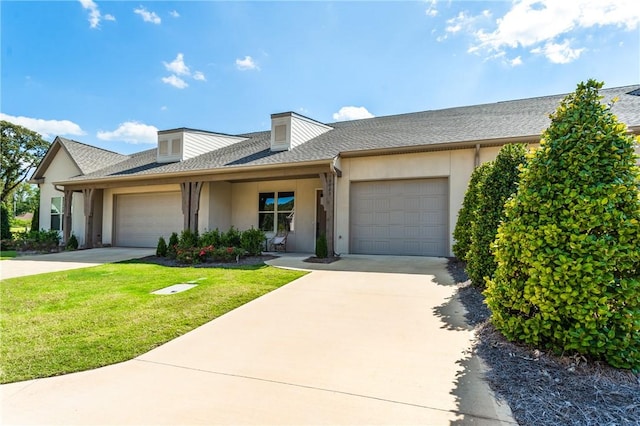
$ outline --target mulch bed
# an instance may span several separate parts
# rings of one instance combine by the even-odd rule
[[[224,262],[216,262],[210,261],[192,265],[180,263],[175,260],[164,257],[160,257],[155,255],[153,256],[147,256],[138,260],[144,263],[150,263],[172,267],[194,267],[199,268],[224,267],[247,266],[251,266],[264,264],[265,261],[277,258],[278,256],[269,255],[253,256],[248,256],[240,258],[238,261]]]
[[[325,264],[329,264],[337,261],[341,258],[336,256],[332,257],[320,258],[313,256],[303,260],[305,261],[303,262],[312,263]]]
[[[483,302],[484,297],[468,280],[464,271],[464,263],[452,257],[448,263],[448,268],[459,287],[458,296],[467,310],[466,319],[476,329],[477,339],[473,350],[484,360],[489,368],[485,378],[493,390],[509,404],[517,422],[522,425],[640,425],[640,376],[626,370],[615,369],[603,363],[586,359],[580,356],[558,356],[507,341],[489,322],[490,311]]]

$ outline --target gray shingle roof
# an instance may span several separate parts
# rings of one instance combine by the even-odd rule
[[[71,179],[75,181],[115,178],[125,176],[140,176],[217,169],[231,169],[235,167],[300,163],[324,160],[329,161],[341,153],[357,154],[364,151],[413,147],[431,148],[444,147],[448,144],[471,143],[493,140],[539,136],[550,123],[549,116],[557,107],[565,94],[486,104],[380,117],[329,124],[333,129],[289,151],[270,152],[270,131],[242,134],[247,140],[177,163],[162,164],[156,163],[156,150],[152,149],[117,159],[118,154],[108,152],[110,161],[96,161],[85,144],[75,151],[82,157],[81,161],[87,169],[84,175]],[[620,121],[631,127],[640,126],[640,97],[636,94],[640,89],[640,85],[635,85],[601,90],[605,103],[615,97],[619,98],[612,109]],[[99,170],[95,169],[96,164],[110,164]],[[94,155],[107,156],[104,152]]]
[[[127,158],[127,156],[72,140],[60,137],[57,138],[65,148],[76,163],[84,175],[90,174],[103,168],[107,165],[111,165],[121,162]]]

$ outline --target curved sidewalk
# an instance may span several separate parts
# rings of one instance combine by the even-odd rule
[[[481,364],[470,352],[474,332],[464,325],[464,309],[455,296],[456,290],[446,272],[446,259],[404,259],[350,256],[330,265],[314,265],[320,269],[333,265],[330,270],[318,270],[249,303],[131,361],[85,372],[0,386],[3,424],[349,424],[474,425],[515,424],[507,406],[498,403],[480,376]],[[398,265],[407,262],[404,272],[363,272],[358,269],[386,263]],[[301,256],[287,255],[270,262],[289,267],[306,266]],[[430,273],[416,273],[427,267]]]
[[[0,261],[0,279],[5,279],[39,274],[44,273],[76,269],[100,265],[106,263],[111,263],[144,257],[155,254],[155,249],[143,248],[128,248],[110,247],[108,248],[96,248],[90,249],[38,255],[31,255],[21,256],[11,259]]]

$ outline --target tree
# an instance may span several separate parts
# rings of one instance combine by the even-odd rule
[[[499,229],[496,241],[495,257],[498,263],[494,278],[487,283],[486,301],[492,312],[492,322],[507,338],[562,353],[578,353],[605,360],[615,367],[640,369],[640,174],[633,149],[634,137],[627,135],[627,126],[617,121],[609,105],[602,104],[599,93],[602,83],[590,80],[578,85],[576,91],[565,98],[551,117],[550,127],[542,134],[541,147],[534,154],[521,176],[518,192],[505,206],[505,220]]]
[[[10,228],[10,220],[8,210],[4,203],[0,203],[0,239],[4,240],[6,239],[10,240],[12,238],[12,234]]]
[[[500,150],[490,169],[479,183],[478,193],[471,226],[471,242],[467,256],[467,273],[473,284],[479,288],[484,288],[486,277],[491,278],[496,268],[496,263],[491,250],[491,246],[495,239],[499,225],[504,217],[504,205],[508,198],[516,192],[519,178],[520,167],[525,161],[527,149],[525,144],[507,144]]]
[[[0,121],[1,145],[0,151],[1,163],[0,177],[1,195],[0,202],[12,203],[10,196],[19,184],[25,181],[28,175],[38,164],[44,156],[51,144],[46,141],[37,133],[18,125],[3,120]]]
[[[26,182],[22,182],[16,187],[11,196],[14,203],[15,208],[13,212],[14,216],[19,216],[25,213],[34,212],[39,203],[39,190],[37,186],[30,184]]]
[[[471,176],[461,209],[459,211],[457,220],[454,231],[454,236],[455,242],[453,246],[453,251],[456,257],[461,260],[466,260],[471,244],[471,227],[476,207],[477,207],[480,188],[481,183],[491,168],[493,164],[492,162],[486,162],[475,168]]]

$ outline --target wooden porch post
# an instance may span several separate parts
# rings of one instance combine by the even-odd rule
[[[94,205],[94,201],[96,189],[91,188],[87,189],[83,189],[84,207],[85,225],[84,248],[93,248],[93,223]]]
[[[63,220],[63,242],[66,244],[69,240],[71,234],[72,226],[72,209],[73,191],[65,189],[64,192]]]
[[[184,182],[180,184],[182,196],[182,211],[184,218],[184,230],[188,229],[196,233],[198,229],[198,217],[200,196],[203,182]]]
[[[322,184],[323,192],[323,200],[322,204],[326,214],[326,231],[327,247],[329,256],[334,256],[335,253],[334,248],[334,175],[331,173],[320,173],[320,180]]]

